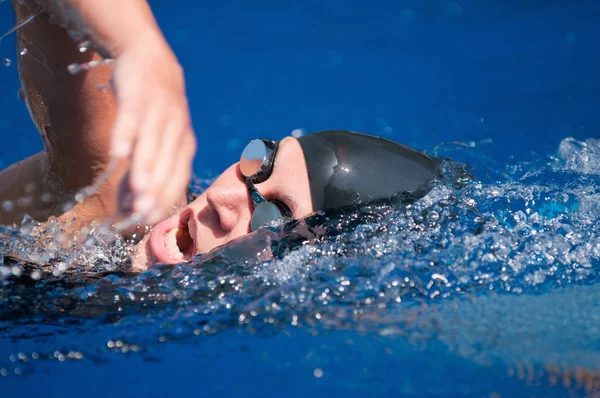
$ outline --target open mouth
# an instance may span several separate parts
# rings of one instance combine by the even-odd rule
[[[169,264],[174,264],[187,261],[193,257],[196,251],[195,246],[194,237],[196,233],[196,227],[193,218],[193,213],[189,211],[180,215],[176,215],[156,225],[151,232],[150,240],[150,244],[153,254],[160,263]]]

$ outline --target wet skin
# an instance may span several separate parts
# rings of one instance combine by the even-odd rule
[[[201,195],[191,203],[180,210],[173,216],[157,224],[138,246],[137,254],[134,258],[133,265],[134,270],[143,270],[154,263],[176,264],[186,260],[199,253],[205,253],[234,239],[250,233],[250,223],[254,204],[248,192],[245,180],[240,171],[238,162],[230,167]],[[313,212],[307,169],[300,144],[295,138],[287,137],[280,142],[272,174],[265,182],[255,185],[259,192],[268,200],[279,200],[289,207],[295,219],[306,217]]]
[[[25,213],[39,221],[44,221],[53,216],[77,229],[93,223],[135,214],[137,219],[150,226],[166,216],[184,194],[191,174],[191,163],[196,149],[196,139],[191,127],[182,70],[154,20],[145,0],[128,1],[115,13],[114,0],[95,2],[83,0],[13,0],[17,22],[27,21],[40,4],[58,10],[69,4],[80,11],[82,19],[93,35],[95,45],[82,53],[77,46],[80,41],[71,39],[64,28],[50,20],[61,22],[63,17],[51,18],[43,12],[17,31],[17,51],[28,51],[18,58],[21,95],[44,142],[44,151],[23,160],[0,172],[0,201],[14,203],[8,211],[0,211],[0,224],[20,223]],[[98,181],[113,160],[117,166],[95,193],[68,210],[64,206],[82,189]],[[84,73],[70,74],[67,67],[72,63],[82,64],[103,59],[95,48],[102,48],[115,58],[114,64],[97,67]],[[116,150],[115,146],[127,147],[125,151]]]

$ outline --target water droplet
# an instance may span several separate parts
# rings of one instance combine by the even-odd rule
[[[11,60],[8,58],[4,58],[3,63],[3,64],[5,67],[9,67],[11,64]]]
[[[83,70],[83,68],[78,64],[70,64],[67,68],[70,74],[75,75]]]
[[[23,48],[20,53],[21,56],[25,56],[28,52],[28,49],[27,48]]]
[[[16,265],[12,267],[11,271],[13,275],[17,277],[21,275],[22,271],[20,267],[17,265]]]
[[[81,65],[77,64],[73,63],[75,64],[69,64],[67,68],[70,74],[71,73],[73,75],[80,73],[83,69],[83,67]]]
[[[305,129],[301,128],[297,128],[297,129],[292,130],[291,135],[292,137],[297,138],[302,136],[306,133]]]
[[[79,51],[82,53],[85,53],[89,48],[91,43],[88,39],[87,41],[81,42],[78,47],[79,47]]]
[[[2,210],[9,212],[13,210],[14,209],[14,205],[12,201],[5,201],[2,205]]]

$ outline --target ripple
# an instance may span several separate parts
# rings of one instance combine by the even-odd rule
[[[372,333],[384,338],[403,338],[419,346],[441,343],[454,353],[482,365],[501,364],[519,374],[524,363],[548,377],[567,374],[594,384],[599,378],[592,375],[599,371],[597,340],[597,271],[600,264],[600,169],[598,140],[582,142],[564,139],[556,156],[510,166],[494,172],[505,177],[489,182],[455,182],[464,170],[451,162],[446,163],[445,176],[429,195],[411,204],[381,203],[326,212],[282,226],[269,226],[210,253],[195,257],[190,264],[154,267],[141,275],[125,272],[129,244],[101,229],[87,230],[83,245],[54,239],[55,225],[44,231],[29,219],[17,230],[0,230],[6,253],[0,288],[0,329],[8,338],[29,341],[33,351],[40,352],[38,341],[65,331],[74,341],[63,358],[69,359],[69,352],[81,353],[81,360],[104,356],[106,352],[143,356],[154,345],[201,338],[237,329],[258,333],[278,333],[300,330],[322,336],[333,330]],[[314,367],[314,378],[329,377],[325,368]],[[482,156],[472,172],[487,168]],[[258,247],[266,247],[271,255],[256,255]],[[0,361],[0,367],[8,372],[15,367]],[[89,349],[89,338],[96,342],[95,348]],[[99,330],[90,338],[89,329]]]

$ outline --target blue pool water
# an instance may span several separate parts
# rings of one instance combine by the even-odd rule
[[[15,396],[157,396],[186,395],[263,397],[276,394],[293,397],[316,396],[583,396],[599,393],[600,349],[598,270],[600,266],[600,99],[600,46],[600,2],[548,0],[543,8],[533,1],[307,1],[290,3],[225,1],[218,5],[160,0],[151,2],[163,29],[185,68],[194,123],[200,144],[195,166],[198,176],[213,176],[236,160],[245,142],[260,135],[279,139],[295,129],[347,128],[388,137],[424,150],[472,164],[481,182],[459,189],[443,184],[409,209],[369,208],[359,210],[359,217],[371,221],[332,240],[323,240],[264,263],[255,258],[239,259],[236,246],[195,260],[196,266],[159,267],[139,276],[112,274],[44,276],[33,285],[4,280],[0,293],[0,388]],[[0,57],[13,59],[12,66],[0,67],[0,137],[0,167],[40,150],[42,145],[16,93],[18,87],[12,39],[0,45]],[[1,240],[31,262],[56,258],[50,247],[40,248],[22,238]],[[275,249],[290,243],[287,234],[264,229],[238,245],[266,244]],[[93,258],[96,269],[113,270],[114,261],[100,258],[111,251],[98,237],[97,251],[73,253],[72,258]],[[12,22],[10,3],[0,3],[0,25],[8,29]],[[436,148],[441,141],[466,143]]]

